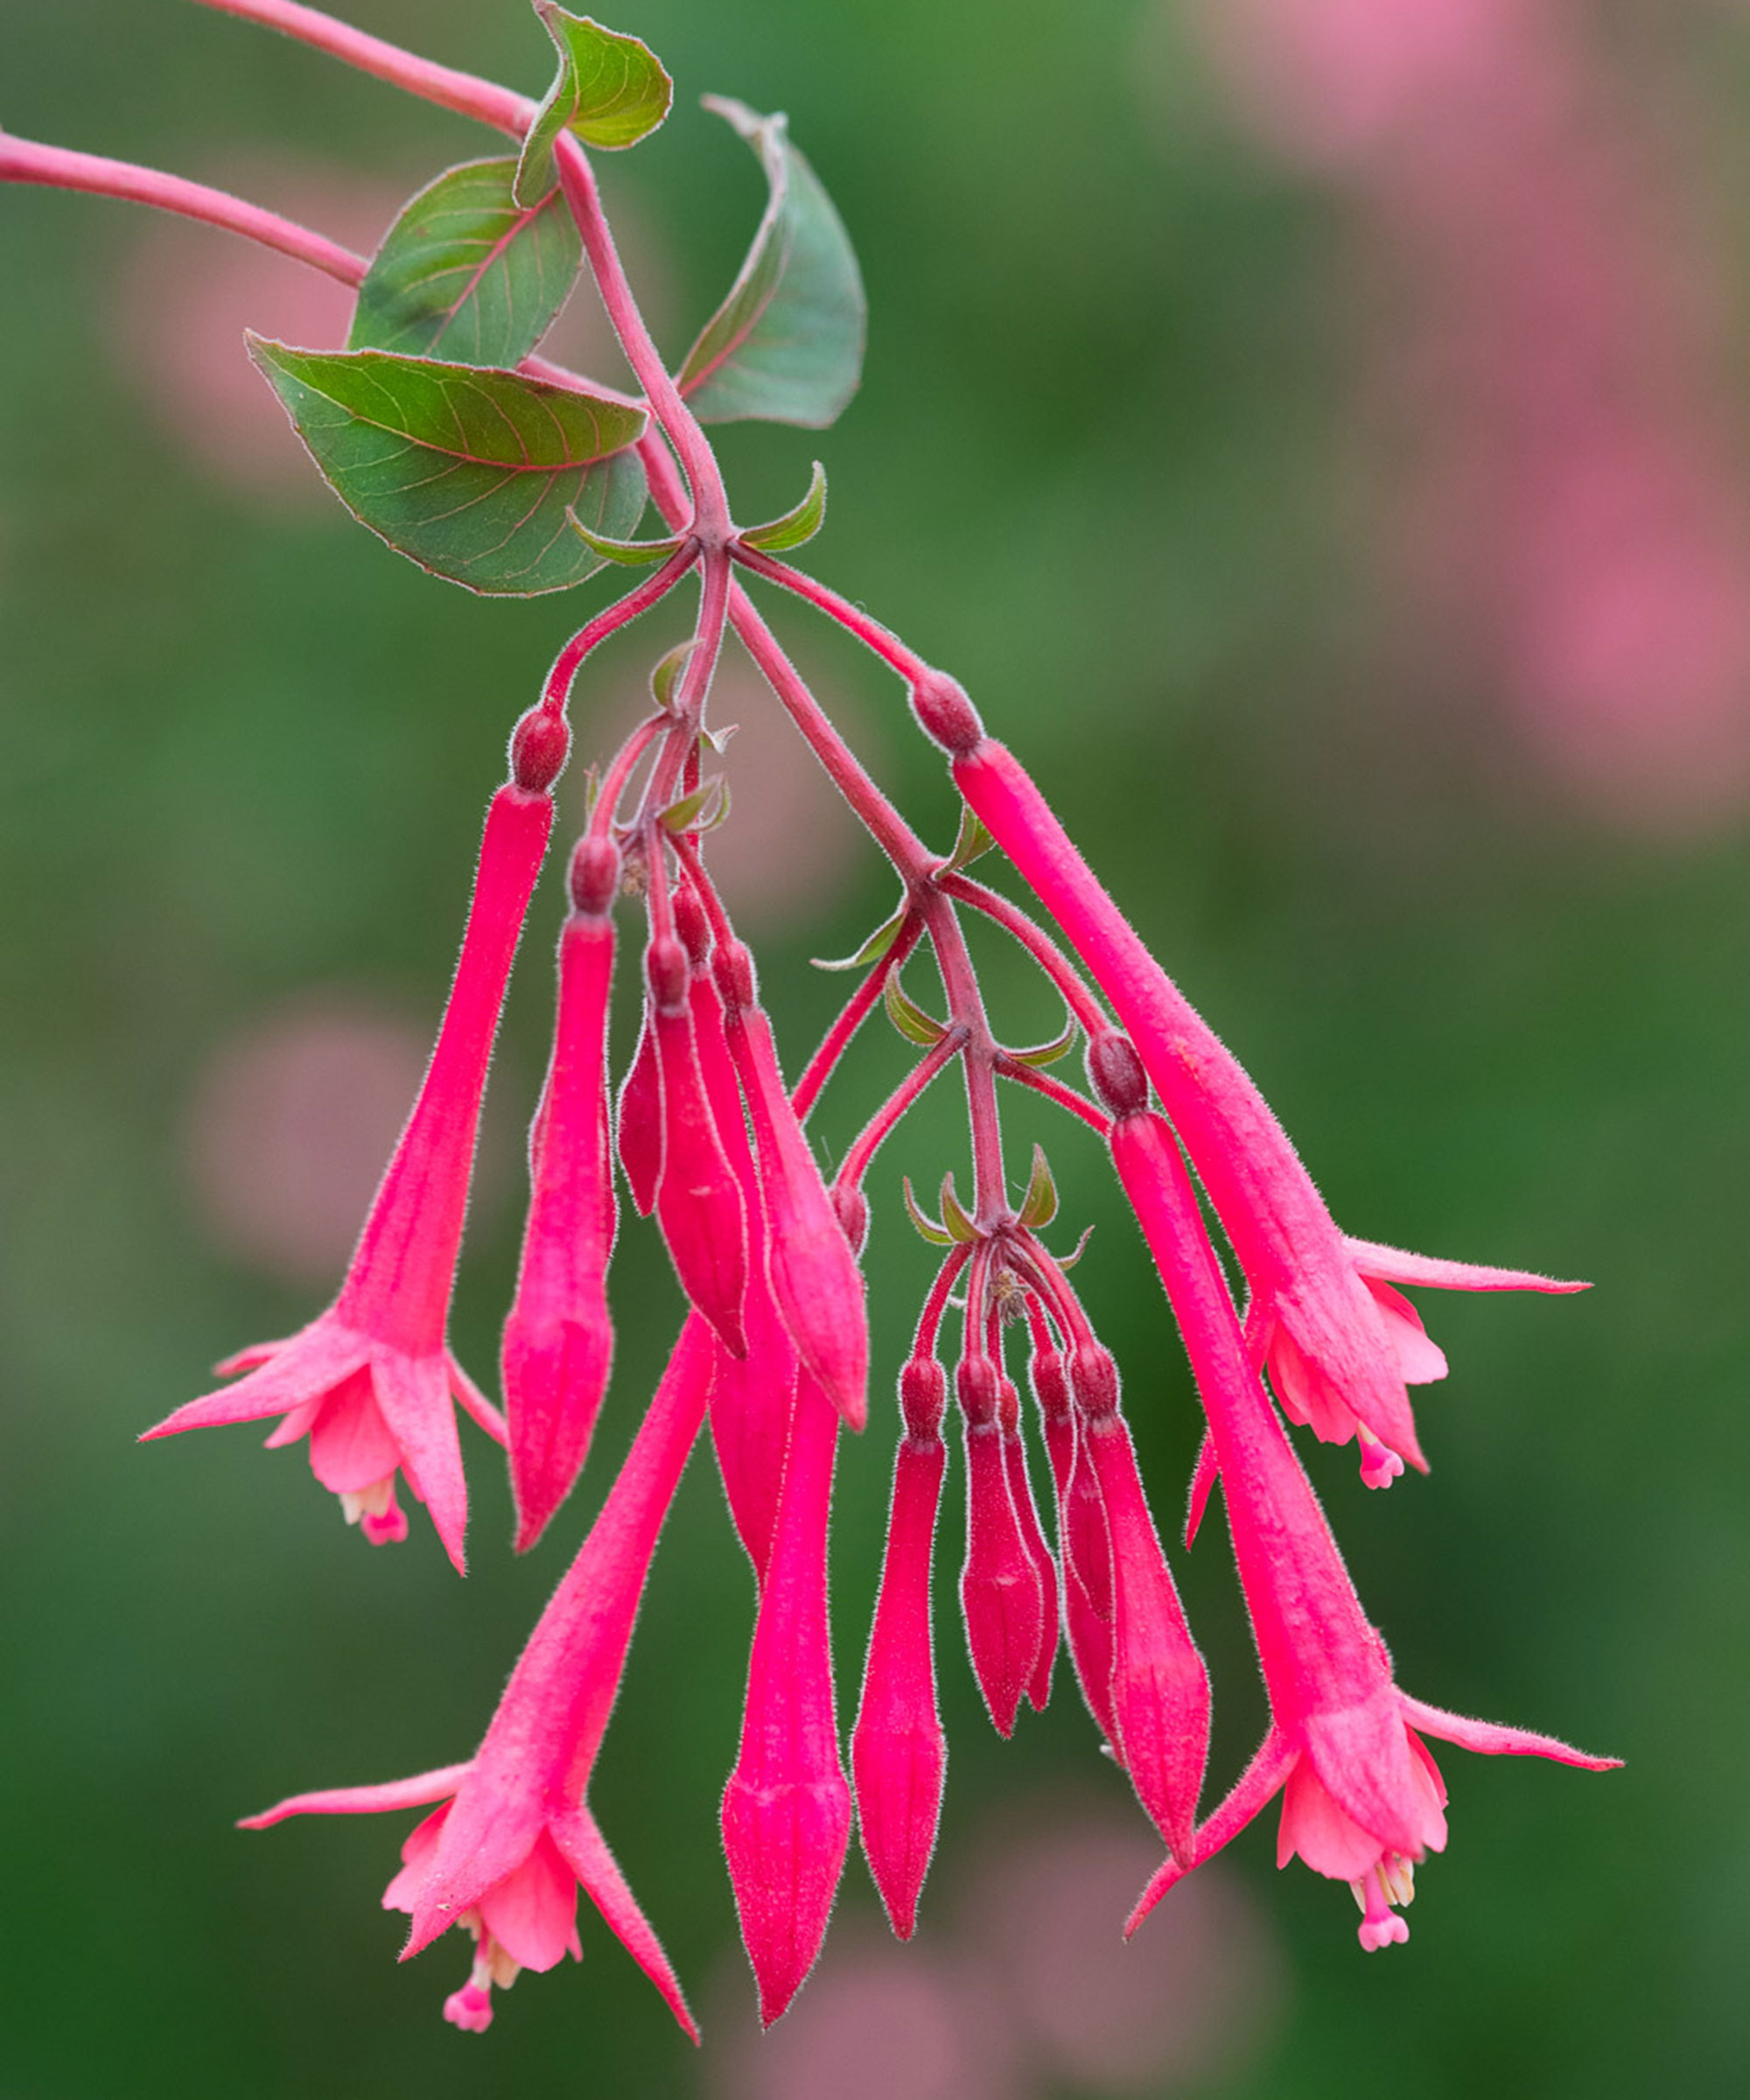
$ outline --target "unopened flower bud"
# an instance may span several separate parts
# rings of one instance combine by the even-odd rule
[[[653,1003],[659,1012],[673,1015],[679,1012],[685,1007],[688,972],[686,952],[679,942],[671,936],[660,936],[650,942],[645,956],[645,971]]]
[[[678,890],[674,900],[674,916],[676,931],[695,970],[703,967],[710,953],[711,937],[704,908],[696,892],[690,886]]]
[[[911,690],[910,697],[914,713],[927,735],[948,753],[958,755],[972,752],[985,738],[980,718],[960,682],[946,674],[932,670],[924,673]]]
[[[1141,1112],[1148,1103],[1148,1082],[1140,1060],[1128,1036],[1118,1031],[1108,1031],[1089,1039],[1086,1054],[1086,1068],[1088,1080],[1100,1101],[1115,1116],[1122,1117]]]
[[[757,1003],[757,979],[752,954],[744,942],[734,941],[720,946],[714,958],[713,969],[720,996],[732,1016],[739,1010],[750,1008]]]
[[[569,871],[570,892],[574,910],[585,916],[602,917],[609,913],[619,891],[621,874],[621,854],[611,838],[587,834],[579,839],[573,851]]]
[[[1000,1391],[998,1376],[993,1364],[984,1357],[962,1358],[956,1368],[956,1383],[958,1402],[969,1423],[976,1426],[989,1425],[996,1418]]]
[[[570,732],[563,715],[538,706],[524,714],[514,727],[508,751],[511,779],[517,787],[530,794],[544,794],[551,788],[564,768],[570,751]]]
[[[1085,1418],[1096,1422],[1115,1415],[1119,1406],[1120,1383],[1116,1364],[1110,1351],[1096,1343],[1078,1346],[1070,1360],[1069,1376],[1075,1401]]]
[[[917,1441],[938,1438],[945,1409],[947,1389],[946,1373],[934,1357],[914,1357],[903,1366],[900,1382],[900,1405],[907,1435]]]
[[[854,1254],[860,1254],[866,1241],[870,1222],[870,1204],[866,1194],[861,1188],[836,1183],[830,1192],[835,1213],[845,1238]]]

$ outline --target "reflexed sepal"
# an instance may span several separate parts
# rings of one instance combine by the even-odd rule
[[[981,821],[969,807],[962,807],[958,835],[951,854],[942,866],[943,872],[958,872],[994,849],[995,842]]]
[[[1030,1229],[1039,1230],[1049,1223],[1058,1211],[1058,1195],[1043,1148],[1036,1143],[1028,1188],[1019,1214],[1018,1223]]]
[[[875,929],[857,951],[850,956],[836,959],[811,958],[813,966],[827,971],[846,971],[872,965],[888,953],[906,925],[910,908],[909,903],[902,903],[893,914]]]
[[[928,1243],[943,1247],[951,1247],[956,1244],[956,1236],[942,1223],[930,1218],[921,1208],[917,1200],[909,1176],[903,1180],[904,1200],[909,1214],[915,1228]]]
[[[958,1243],[970,1244],[979,1237],[976,1228],[958,1200],[951,1170],[944,1175],[941,1191],[941,1200],[943,1222],[951,1238]]]
[[[906,994],[900,982],[899,973],[896,970],[888,975],[883,987],[883,997],[888,1015],[897,1030],[908,1040],[926,1048],[933,1048],[943,1040],[948,1032],[946,1025],[933,1018]]]
[[[787,552],[805,543],[819,531],[824,521],[828,484],[822,462],[815,461],[808,489],[801,502],[788,512],[764,524],[747,528],[738,535],[741,544],[770,554]]]
[[[654,542],[626,540],[604,535],[585,525],[572,510],[566,510],[567,522],[587,547],[603,560],[626,566],[645,566],[666,560],[679,551],[684,542],[680,535]]]

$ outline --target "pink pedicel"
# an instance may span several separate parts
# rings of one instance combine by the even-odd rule
[[[864,1428],[867,1417],[868,1335],[863,1279],[782,1079],[769,1019],[757,1004],[752,957],[737,942],[720,950],[714,963],[726,1033],[752,1124],[768,1225],[767,1264],[772,1294],[802,1362],[853,1431]]]
[[[839,1415],[811,1377],[800,1375],[778,1523],[752,1641],[739,1752],[721,1803],[722,1835],[743,1936],[757,1981],[761,2020],[767,2027],[782,2014],[812,1968],[825,1935],[848,1846],[852,1804],[838,1751],[827,1601],[827,1538]]]
[[[1040,1580],[1018,1520],[1004,1457],[1003,1382],[989,1358],[970,1357],[960,1362],[955,1382],[962,1417],[967,1501],[967,1545],[960,1586],[963,1619],[974,1670],[993,1724],[1004,1738],[1012,1734],[1019,1704],[1035,1677],[1044,1633],[1045,1602]]]
[[[1047,1705],[1059,1638],[1060,1608],[1056,1564],[1044,1538],[1032,1488],[1021,1429],[1018,1395],[1012,1381],[1004,1378],[998,1416],[1002,1434],[1002,1456],[1010,1497],[1023,1546],[1034,1570],[1040,1599],[1040,1638],[1027,1689],[1027,1699],[1036,1712],[1043,1712]]]
[[[145,1434],[148,1438],[279,1414],[284,1417],[268,1441],[276,1447],[310,1436],[312,1468],[374,1544],[405,1535],[394,1495],[397,1471],[427,1509],[452,1561],[463,1572],[467,1497],[452,1396],[500,1443],[506,1442],[505,1424],[447,1350],[446,1328],[486,1073],[511,963],[552,823],[551,798],[510,784],[498,789],[489,806],[464,944],[437,1045],[410,1117],[374,1200],[346,1280],[332,1309],[289,1340],[245,1353],[219,1368],[249,1370],[238,1382],[188,1403]]]
[[[946,1375],[934,1358],[913,1359],[902,1369],[900,1387],[904,1431],[896,1458],[886,1543],[858,1712],[851,1738],[851,1762],[858,1828],[865,1857],[896,1936],[908,1940],[914,1928],[918,1900],[935,1843],[944,1784],[947,1746],[937,1703],[931,1618],[931,1564],[936,1520],[948,1452],[940,1431],[946,1401]]]
[[[661,1084],[662,1146],[655,1201],[656,1217],[682,1290],[732,1357],[744,1357],[748,1351],[742,1315],[748,1265],[746,1217],[741,1193],[724,1152],[704,1086],[687,994],[688,968],[685,952],[671,935],[653,940],[645,960],[650,987],[650,1020]]]
[[[574,909],[560,936],[554,1046],[530,1140],[531,1192],[515,1294],[502,1338],[500,1361],[519,1552],[532,1547],[569,1493],[583,1466],[608,1381],[614,1347],[606,1283],[618,1218],[607,1141],[606,1035],[615,942],[612,920],[605,909]],[[581,888],[592,905],[603,887],[610,901],[618,880],[618,854],[608,843],[585,839],[572,863],[574,908]]]
[[[1359,1440],[1367,1484],[1384,1487],[1407,1463],[1426,1471],[1405,1387],[1445,1375],[1445,1362],[1395,1292],[1383,1300],[1343,1236],[1280,1125],[1249,1076],[1151,955],[1092,872],[1025,770],[1004,746],[988,738],[953,760],[953,775],[966,801],[1055,918],[1117,1011],[1233,1243],[1253,1293],[1253,1322],[1284,1410],[1325,1441]],[[1573,1288],[1538,1278],[1511,1285],[1474,1279],[1505,1273],[1439,1263],[1446,1288]]]
[[[591,1775],[618,1690],[649,1564],[676,1486],[704,1417],[713,1346],[709,1328],[696,1314],[689,1320],[626,1461],[584,1544],[534,1629],[477,1754],[468,1763],[386,1786],[333,1789],[291,1797],[242,1826],[259,1830],[298,1813],[364,1813],[441,1803],[410,1837],[383,1905],[412,1913],[405,1960],[455,1925],[472,1934],[478,1950],[468,1983],[444,2004],[446,2019],[480,2032],[489,2021],[491,1985],[508,1984],[521,1967],[544,1970],[578,1949],[573,1914],[579,1884],[693,2040],[697,2034],[669,1964],[590,1813],[587,1797]]]
[[[1382,1919],[1416,1864],[1446,1844],[1445,1788],[1419,1736],[1430,1733],[1477,1750],[1540,1755],[1597,1770],[1614,1765],[1544,1736],[1461,1719],[1410,1698],[1396,1686],[1385,1642],[1366,1619],[1324,1515],[1256,1374],[1172,1133],[1161,1117],[1146,1112],[1119,1119],[1112,1131],[1113,1159],[1158,1265],[1185,1340],[1214,1443],[1238,1570],[1270,1699],[1272,1723],[1264,1744],[1232,1793],[1151,1884],[1130,1922],[1131,1930],[1180,1876],[1222,1846],[1284,1788],[1281,1858],[1298,1855],[1317,1872],[1353,1883],[1363,1904],[1362,1944],[1371,1950],[1408,1932]]]
[[[1116,1758],[1116,1732],[1111,1714],[1112,1637],[1111,1544],[1103,1507],[1083,1436],[1078,1434],[1064,1358],[1044,1334],[1041,1322],[1029,1366],[1030,1381],[1040,1410],[1054,1488],[1057,1530],[1062,1568],[1062,1616],[1068,1648],[1085,1704]]]
[[[1116,1746],[1141,1802],[1176,1858],[1191,1857],[1196,1808],[1207,1764],[1211,1721],[1211,1698],[1207,1669],[1193,1637],[1144,1494],[1128,1429],[1120,1413],[1117,1368],[1107,1350],[1080,1343],[1069,1362],[1070,1382],[1110,1539],[1112,1657],[1110,1698]]]
[[[769,1229],[759,1172],[747,1131],[738,1081],[724,1035],[721,1002],[707,970],[696,969],[688,992],[700,1067],[717,1133],[742,1194],[751,1242],[742,1314],[748,1351],[738,1360],[718,1346],[713,1375],[710,1417],[713,1446],[732,1522],[758,1577],[762,1582],[769,1558],[784,1471],[797,1362],[795,1347],[774,1301],[763,1254]]]

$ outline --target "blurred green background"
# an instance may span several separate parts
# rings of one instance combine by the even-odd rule
[[[950,1485],[938,1572],[940,1675],[952,1746],[949,1801],[915,1950],[905,1956],[975,2039],[936,2091],[1059,2095],[1195,2091],[1228,2100],[1414,2090],[1432,2099],[1739,2091],[1750,2075],[1743,1192],[1750,837],[1731,791],[1696,821],[1625,822],[1548,763],[1499,659],[1403,584],[1382,492],[1401,470],[1369,407],[1369,332],[1388,329],[1410,241],[1382,272],[1366,261],[1381,222],[1353,181],[1331,180],[1249,131],[1187,11],[1159,0],[647,0],[615,24],[647,37],[677,82],[673,119],[642,148],[601,170],[666,352],[677,359],[739,260],[760,201],[758,172],[697,104],[712,89],[786,109],[852,231],[872,308],[865,387],[826,436],[738,425],[722,434],[738,510],[786,508],[817,452],[833,480],[816,570],[960,674],[1193,997],[1242,1053],[1349,1229],[1368,1237],[1593,1279],[1579,1299],[1438,1300],[1424,1306],[1453,1375],[1420,1404],[1434,1472],[1368,1497],[1347,1452],[1310,1452],[1315,1478],[1406,1684],[1426,1699],[1544,1728],[1628,1760],[1596,1778],[1444,1754],[1452,1844],[1423,1871],[1409,1946],[1364,1958],[1345,1892],[1272,1862],[1272,1829],[1236,1847],[1176,1998],[1172,1962],[1144,1936],[1067,1944],[1047,1970],[1096,2003],[1100,1977],[1160,1978],[1130,2008],[1130,2053],[1052,2052],[1012,1992],[1020,1945],[1067,1900],[1052,1831],[1141,1830],[1065,1676],[1004,1746],[983,1718],[952,1610],[961,1503]],[[247,1430],[136,1450],[134,1433],[203,1386],[206,1366],[249,1340],[288,1331],[324,1302],[344,1255],[300,1223],[298,1135],[347,1111],[430,1036],[457,938],[480,811],[504,736],[599,581],[570,601],[480,601],[419,574],[305,486],[252,394],[223,275],[244,252],[227,236],[36,189],[0,191],[0,1427],[8,2002],[0,2093],[18,2099],[487,2091],[807,2096],[882,2090],[832,2008],[886,1977],[878,1906],[854,1850],[826,1966],[797,2005],[802,2045],[755,2044],[752,1989],[736,1950],[716,1804],[733,1754],[752,1593],[704,1460],[696,1460],[658,1562],[594,1796],[603,1824],[705,2020],[700,2057],[592,1919],[584,1960],[516,1991],[483,2041],[437,2017],[466,1966],[459,1940],[405,1969],[378,1899],[403,1818],[298,1824],[244,1838],[231,1819],[306,1787],[386,1778],[465,1756],[564,1563],[581,1536],[672,1334],[677,1298],[653,1235],[623,1226],[620,1352],[605,1427],[579,1493],[536,1555],[513,1564],[508,1496],[490,1449],[472,1434],[473,1574],[459,1586],[416,1515],[401,1550],[371,1553],[339,1521],[297,1452],[264,1458]],[[460,121],[194,7],[0,0],[0,121],[19,133],[233,183],[368,246],[397,199],[449,162],[498,150]],[[1749,271],[1726,200],[1750,133],[1750,24],[1705,5],[1589,11],[1625,108],[1686,143],[1672,223],[1712,228],[1719,428],[1742,424]],[[737,804],[764,829],[740,878],[765,982],[794,1070],[845,982],[807,967],[849,950],[888,909],[890,885],[751,718],[770,704],[736,671]],[[1195,1451],[1195,1408],[1176,1339],[1098,1153],[1074,1128],[1051,1130],[1067,1223],[1098,1225],[1082,1275],[1127,1389],[1165,1530]],[[516,979],[495,1074],[480,1194],[452,1333],[465,1362],[490,1373],[518,1237],[519,1134],[544,1060],[556,864]],[[916,820],[946,845],[952,802],[939,760],[909,728],[898,689],[801,607],[774,608],[780,632]],[[897,1205],[902,1168],[931,1184],[961,1164],[955,1102],[944,1090],[882,1158],[870,1259],[878,1392],[888,1391],[929,1270]],[[532,90],[545,43],[517,0],[359,0],[354,18]],[[843,1456],[833,1561],[842,1712],[852,1711],[878,1560],[894,1417]],[[1218,1526],[1183,1575],[1218,1691],[1214,1785],[1225,1784],[1263,1715]],[[620,718],[680,611],[606,652],[578,695],[584,755]],[[841,1148],[902,1064],[900,1046],[870,1040],[818,1117]],[[1018,1040],[1054,1026],[1049,1004],[994,944],[982,948],[998,1015]],[[1233,2004],[1230,2030],[1174,2059],[1200,2002]],[[263,300],[302,298],[297,265],[256,261]],[[1018,1104],[1012,1157],[1049,1126]]]

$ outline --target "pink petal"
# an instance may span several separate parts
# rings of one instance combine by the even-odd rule
[[[1389,1685],[1360,1706],[1309,1712],[1302,1721],[1308,1758],[1324,1787],[1354,1821],[1377,1840],[1382,1851],[1394,1851],[1413,1859],[1446,1845],[1446,1824],[1425,1770],[1412,1750],[1398,1692]]]
[[[142,1442],[200,1427],[225,1425],[285,1411],[311,1398],[320,1397],[365,1361],[368,1348],[368,1339],[326,1314],[288,1341],[267,1364],[233,1384],[187,1403],[141,1436]]]
[[[1402,1712],[1411,1727],[1481,1754],[1538,1755],[1590,1770],[1620,1769],[1623,1760],[1586,1753],[1559,1740],[1530,1731],[1504,1726],[1456,1715],[1399,1693]]]
[[[1429,1257],[1377,1243],[1346,1237],[1345,1244],[1358,1270],[1367,1280],[1388,1280],[1391,1283],[1480,1292],[1524,1290],[1550,1293],[1571,1293],[1592,1288],[1588,1282],[1559,1280],[1542,1274]]]
[[[662,1133],[660,1082],[654,1035],[648,1012],[634,1056],[620,1090],[617,1108],[617,1151],[638,1214],[648,1217],[654,1207],[662,1165]]]
[[[1277,1866],[1284,1867],[1297,1855],[1313,1871],[1337,1880],[1358,1880],[1379,1863],[1384,1848],[1379,1838],[1361,1827],[1333,1798],[1307,1760],[1302,1760],[1291,1772],[1284,1788],[1277,1851]]]
[[[450,1390],[465,1412],[501,1448],[507,1447],[508,1438],[505,1417],[463,1368],[453,1354],[446,1350],[444,1359]]]
[[[441,1830],[450,1813],[451,1802],[445,1802],[415,1827],[401,1847],[402,1867],[384,1891],[381,1907],[411,1914],[437,1852]]]
[[[676,1012],[654,1009],[653,1019],[662,1093],[662,1163],[655,1204],[658,1222],[677,1276],[690,1303],[706,1318],[732,1356],[745,1356],[748,1348],[742,1317],[748,1264],[746,1206],[718,1132],[700,1069],[690,1009],[684,1004]]]
[[[368,1786],[326,1789],[289,1797],[262,1814],[239,1820],[238,1828],[265,1829],[293,1815],[372,1813],[424,1805],[452,1796],[472,1769],[472,1760],[396,1782]]]
[[[1187,1551],[1191,1549],[1205,1516],[1209,1497],[1219,1477],[1220,1468],[1212,1432],[1206,1430],[1197,1457],[1190,1486],[1184,1541]]]
[[[1129,1938],[1172,1886],[1228,1844],[1257,1816],[1284,1784],[1300,1753],[1286,1736],[1272,1726],[1241,1776],[1224,1800],[1196,1831],[1189,1863],[1182,1863],[1170,1856],[1148,1885],[1124,1926],[1124,1936]]]
[[[356,1494],[396,1473],[401,1462],[401,1450],[388,1429],[374,1396],[370,1368],[363,1367],[351,1374],[327,1397],[316,1417],[310,1435],[310,1463],[318,1480],[334,1494]]]
[[[214,1375],[228,1378],[260,1368],[287,1347],[292,1336],[248,1347],[215,1363],[213,1368]]]
[[[1048,1703],[1051,1682],[1059,1642],[1060,1609],[1056,1565],[1044,1539],[1026,1464],[1024,1439],[1017,1428],[1009,1428],[1005,1406],[1002,1450],[1011,1498],[1025,1548],[1036,1572],[1041,1600],[1040,1636],[1026,1696],[1036,1712],[1044,1712]]]
[[[559,1850],[606,1923],[648,1978],[654,1984],[683,2030],[696,2044],[700,2038],[668,1960],[639,1907],[586,1805],[555,1816],[550,1829]]]
[[[1448,1364],[1443,1352],[1429,1339],[1416,1307],[1390,1284],[1376,1279],[1363,1278],[1382,1314],[1400,1373],[1407,1384],[1434,1382],[1448,1376]]]
[[[477,1906],[486,1929],[521,1966],[541,1973],[555,1966],[566,1952],[581,1960],[576,1922],[578,1880],[560,1853],[550,1833],[543,1830],[522,1864],[479,1899]]]
[[[960,1593],[970,1656],[992,1723],[1004,1738],[1012,1732],[1016,1713],[1037,1668],[1044,1627],[1044,1600],[1039,1573],[1029,1554],[1016,1512],[1003,1453],[1003,1432],[997,1418],[997,1383],[993,1367],[985,1360],[971,1358],[958,1367],[966,1472],[967,1538]]]
[[[410,1959],[522,1866],[533,1852],[544,1827],[541,1809],[528,1792],[505,1788],[478,1759],[439,1833],[439,1846],[415,1896],[412,1925],[400,1959]]]
[[[458,1573],[466,1573],[463,1539],[466,1521],[466,1492],[456,1422],[448,1387],[447,1365],[442,1354],[412,1359],[388,1350],[377,1350],[372,1359],[373,1388],[383,1418],[400,1449],[402,1466],[412,1491],[426,1504],[438,1534]]]

